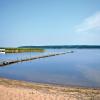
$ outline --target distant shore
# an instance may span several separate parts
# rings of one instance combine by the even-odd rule
[[[11,53],[16,53],[29,52],[44,52],[44,49],[40,48],[0,48],[0,52]]]
[[[6,79],[7,78],[0,78],[0,99],[3,100],[100,100],[100,89],[87,88],[77,87],[72,87],[62,86],[46,84],[38,83],[33,83],[22,81]]]

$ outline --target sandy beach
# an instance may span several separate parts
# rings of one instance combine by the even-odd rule
[[[85,88],[79,87],[69,87],[54,85],[47,84],[33,83],[26,82],[22,81],[12,80],[8,79],[0,78],[0,100],[100,100],[100,89]]]

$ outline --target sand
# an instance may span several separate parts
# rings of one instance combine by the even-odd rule
[[[69,87],[54,85],[45,84],[35,83],[31,83],[22,81],[12,80],[8,79],[0,78],[0,100],[100,100],[100,89],[87,88],[77,87]]]

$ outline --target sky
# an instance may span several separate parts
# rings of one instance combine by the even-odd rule
[[[14,47],[28,45],[100,45],[100,0],[0,0],[0,47]]]

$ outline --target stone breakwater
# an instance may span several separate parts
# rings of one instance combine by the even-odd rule
[[[55,53],[44,55],[38,56],[34,56],[29,58],[25,58],[18,60],[19,59],[15,60],[9,60],[1,61],[0,63],[0,67],[2,67],[6,65],[12,64],[20,62],[28,61],[37,59],[49,57],[60,55],[66,54],[68,52],[63,52],[59,53]]]

